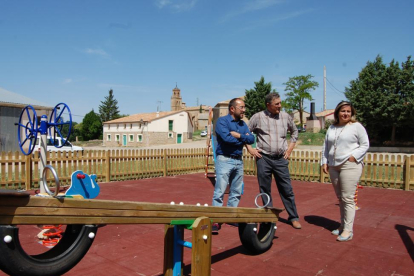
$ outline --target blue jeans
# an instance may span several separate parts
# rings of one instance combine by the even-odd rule
[[[230,184],[230,191],[228,200],[227,205],[229,207],[237,207],[241,197],[243,182],[243,161],[226,157],[222,155],[217,155],[215,167],[216,171],[216,180],[212,203],[213,206],[222,206],[224,194],[228,184]]]

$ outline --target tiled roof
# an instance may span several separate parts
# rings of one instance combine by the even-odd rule
[[[314,114],[318,117],[326,116],[331,114],[334,113],[335,109],[329,109],[325,110],[321,112],[316,113]]]
[[[140,122],[142,118],[143,122],[150,122],[156,119],[158,119],[175,114],[182,112],[186,112],[185,110],[181,110],[179,111],[164,111],[160,112],[145,113],[135,114],[125,117],[105,122],[103,123],[125,123]],[[159,113],[158,116],[157,118],[157,113]]]
[[[43,107],[52,108],[54,107],[50,105],[40,101],[12,92],[6,90],[0,87],[0,106],[2,102],[3,103],[21,105],[29,105]]]
[[[231,99],[223,101],[222,101],[216,104],[218,105],[221,104],[219,105],[226,104],[230,104],[228,103],[232,100]],[[245,97],[244,95],[242,96],[236,98],[238,98],[244,101]]]

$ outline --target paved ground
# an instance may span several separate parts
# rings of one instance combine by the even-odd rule
[[[218,236],[213,236],[211,274],[215,276],[244,275],[297,275],[301,276],[320,275],[328,276],[337,275],[352,275],[405,276],[414,275],[414,192],[369,188],[360,189],[358,202],[362,209],[357,211],[354,230],[354,240],[344,243],[336,242],[330,231],[336,228],[339,212],[331,185],[318,183],[294,181],[293,185],[303,229],[296,230],[286,223],[287,213],[282,212],[271,250],[254,257],[241,245],[236,227],[224,225]],[[66,275],[70,276],[85,275],[92,276],[97,275],[162,275],[164,225],[130,225],[110,226],[100,228],[91,248],[82,261]],[[182,176],[107,183],[101,183],[100,199],[110,199],[168,203],[172,201],[188,204],[205,203],[210,204],[213,188],[212,183],[201,174],[191,174]],[[258,191],[256,177],[246,176],[244,194],[239,206],[254,207],[254,199]],[[191,251],[185,248],[185,260],[184,275],[191,275]],[[273,191],[276,206],[282,206],[276,191]],[[191,231],[185,231],[185,239],[191,241]],[[36,245],[34,240],[27,247]]]

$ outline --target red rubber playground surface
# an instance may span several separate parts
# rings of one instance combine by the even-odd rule
[[[356,215],[353,241],[338,243],[330,232],[338,226],[339,209],[331,185],[311,182],[292,181],[302,225],[302,230],[293,229],[286,221],[287,213],[282,211],[271,250],[259,255],[253,256],[241,245],[236,227],[224,224],[218,235],[214,235],[212,244],[211,275],[217,276],[240,275],[385,275],[403,276],[414,275],[414,192],[364,187],[358,191],[358,204],[361,208]],[[164,225],[151,225],[109,225],[99,229],[93,245],[81,262],[65,275],[71,276],[84,275],[92,276],[97,275],[162,275],[163,263],[163,253]],[[105,183],[100,183],[101,192],[97,199],[108,199],[134,201],[167,203],[173,202],[188,204],[206,203],[210,205],[213,192],[212,183],[201,174],[192,174],[172,177]],[[254,199],[258,192],[258,186],[256,178],[252,176],[246,176],[243,196],[239,206],[254,207]],[[184,250],[184,275],[191,275],[191,248]],[[276,207],[283,207],[274,184],[272,188]],[[185,231],[185,240],[191,241],[191,231]]]

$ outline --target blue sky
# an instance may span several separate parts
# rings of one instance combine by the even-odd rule
[[[334,1],[330,0],[207,0],[77,1],[22,1],[0,0],[0,87],[44,102],[52,106],[60,102],[66,102],[72,111],[74,121],[81,122],[84,115],[93,109],[97,111],[100,103],[112,88],[122,114],[131,114],[157,111],[157,105],[163,111],[170,110],[170,97],[177,82],[187,106],[202,104],[214,106],[217,102],[244,95],[246,89],[251,89],[262,75],[284,97],[284,83],[294,76],[311,74],[320,85],[312,94],[318,111],[323,108],[323,65],[327,67],[327,108],[332,108],[345,97],[341,92],[358,74],[368,61],[373,61],[377,55],[381,55],[387,64],[393,59],[401,62],[414,52],[413,16],[414,0],[379,1],[369,0]]]

